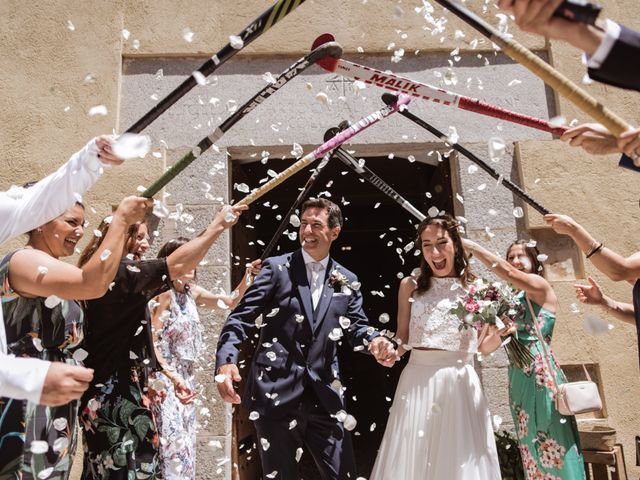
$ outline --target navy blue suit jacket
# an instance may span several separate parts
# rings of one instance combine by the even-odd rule
[[[589,75],[592,79],[626,89],[640,90],[640,74],[637,67],[640,63],[640,33],[632,30],[620,24],[621,29],[620,36],[615,43],[606,59],[598,69],[589,69]]]
[[[274,419],[285,416],[288,410],[297,407],[305,387],[313,389],[324,408],[332,415],[345,407],[340,390],[342,382],[338,363],[336,333],[345,335],[338,341],[346,338],[354,348],[367,352],[366,343],[379,335],[369,324],[362,307],[362,296],[359,290],[350,289],[348,294],[339,285],[329,286],[331,274],[334,270],[345,276],[349,284],[358,280],[354,274],[330,258],[326,270],[324,287],[317,308],[314,313],[306,268],[301,250],[265,260],[259,273],[239,304],[225,321],[217,346],[216,369],[225,364],[238,362],[238,346],[253,332],[258,332],[258,342],[248,375],[241,370],[241,374],[247,381],[242,405]],[[343,329],[338,321],[341,316],[349,318],[351,326]],[[256,319],[262,314],[262,323],[256,331]]]

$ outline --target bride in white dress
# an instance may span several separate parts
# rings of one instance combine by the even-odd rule
[[[463,291],[464,285],[472,279],[458,230],[458,224],[452,217],[447,215],[424,220],[418,228],[417,246],[421,247],[422,255],[420,273],[417,277],[407,277],[400,283],[397,338],[411,348],[410,359],[399,380],[386,429],[371,476],[371,480],[493,480],[501,477],[491,419],[479,379],[473,366],[474,355],[478,350],[477,332],[473,329],[459,331],[460,319],[449,312],[451,305]],[[401,356],[408,348],[398,350]]]

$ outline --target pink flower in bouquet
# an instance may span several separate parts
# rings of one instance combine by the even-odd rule
[[[472,299],[471,299],[466,303],[465,307],[466,311],[471,313],[475,313],[479,311],[480,309],[480,305]]]

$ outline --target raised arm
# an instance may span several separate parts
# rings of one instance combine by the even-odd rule
[[[523,272],[514,267],[506,260],[492,253],[475,242],[468,239],[463,239],[464,249],[471,253],[486,266],[494,272],[499,278],[510,283],[517,289],[525,291],[531,300],[540,305],[550,307],[554,309],[557,302],[555,294],[549,283],[542,277],[536,274]]]
[[[192,294],[197,305],[212,309],[234,309],[241,300],[250,284],[248,281],[248,276],[251,275],[255,276],[260,272],[262,260],[258,259],[252,262],[247,268],[243,277],[231,295],[227,295],[215,294],[197,285],[193,286],[192,290]]]
[[[576,292],[576,297],[583,303],[591,305],[597,305],[604,309],[618,320],[634,325],[636,324],[635,319],[634,307],[632,303],[619,302],[604,294],[599,284],[591,276],[588,277],[589,285],[578,284],[574,285]]]
[[[547,224],[551,226],[556,233],[567,235],[571,237],[583,253],[590,255],[589,259],[596,268],[603,273],[613,281],[628,281],[633,282],[640,277],[640,251],[626,258],[606,247],[594,238],[588,231],[569,216],[557,214],[549,214],[544,217]]]
[[[189,272],[195,269],[214,243],[224,231],[234,225],[237,221],[240,214],[249,208],[244,204],[242,206],[222,207],[213,220],[201,234],[178,248],[167,257],[167,263],[170,279],[176,279]],[[233,218],[226,216],[233,213]]]
[[[111,154],[111,137],[103,136],[92,140],[55,172],[27,189],[16,188],[0,195],[0,243],[34,229],[58,216],[77,201],[76,196],[84,194],[97,180],[101,174],[104,166],[100,159],[109,164],[117,164],[123,162]]]
[[[11,288],[21,295],[35,297],[48,297],[52,295],[62,298],[80,300],[98,298],[105,294],[117,271],[124,247],[125,235],[129,226],[143,218],[152,201],[142,197],[128,197],[123,200],[114,214],[106,236],[100,247],[87,263],[80,268],[57,259],[40,250],[24,249],[16,252],[10,260],[9,277]]]

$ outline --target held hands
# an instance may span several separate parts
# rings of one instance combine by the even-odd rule
[[[603,305],[605,302],[604,295],[600,286],[590,275],[588,281],[590,285],[575,284],[574,287],[576,291],[576,296],[579,301],[586,304],[595,305]]]
[[[571,146],[581,147],[589,153],[597,155],[616,153],[623,153],[632,158],[636,166],[640,166],[640,128],[638,128],[626,131],[617,138],[603,125],[596,123],[587,123],[566,131],[560,138],[564,141],[568,141]]]
[[[369,350],[378,362],[382,365],[391,368],[398,359],[398,354],[391,341],[389,341],[385,336],[378,336],[369,343]]]
[[[242,380],[237,367],[235,364],[225,364],[218,368],[218,375],[224,375],[225,377],[222,382],[216,381],[217,388],[222,399],[226,402],[240,405],[241,399],[234,389],[233,382],[239,382]]]
[[[98,157],[102,163],[106,165],[117,166],[122,164],[124,160],[114,155],[112,149],[112,145],[115,138],[111,135],[102,135],[96,138],[96,144],[98,148]]]
[[[87,389],[93,378],[93,370],[79,366],[70,365],[60,362],[52,362],[48,370],[45,378],[40,400],[40,404],[50,406],[58,406],[63,405],[80,398]]]
[[[186,383],[183,379],[176,375],[176,377],[171,378],[174,386],[175,395],[182,404],[187,405],[191,404],[194,400],[196,395],[186,384]]]
[[[500,9],[510,11],[514,16],[515,22],[522,31],[538,34],[549,38],[565,40],[574,46],[583,50],[589,55],[593,55],[601,40],[602,34],[596,29],[579,22],[575,22],[559,17],[552,16],[563,0],[499,0],[498,5]]]

